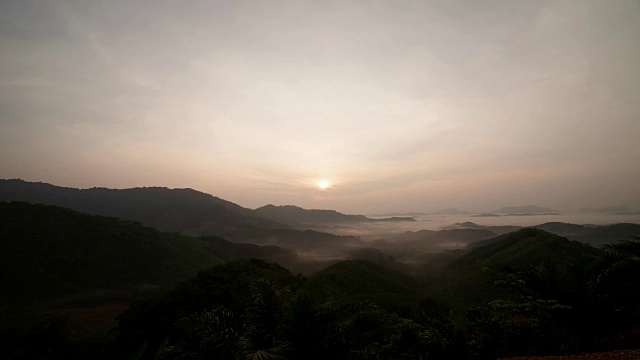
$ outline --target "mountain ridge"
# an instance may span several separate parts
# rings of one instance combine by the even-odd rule
[[[365,223],[397,221],[406,221],[415,222],[416,219],[409,217],[394,217],[378,219],[372,218],[362,215],[353,215],[341,213],[335,210],[317,209],[305,209],[301,207],[293,205],[283,205],[277,206],[272,204],[268,204],[254,210],[256,214],[266,219],[295,226],[320,226],[328,224],[361,223]]]
[[[538,214],[553,213],[557,213],[557,210],[552,209],[547,207],[542,207],[535,205],[527,205],[525,206],[506,206],[496,210],[492,213],[507,214]]]
[[[138,221],[145,225],[164,231],[177,231],[191,235],[217,235],[241,225],[246,224],[268,228],[288,228],[288,225],[257,217],[252,210],[215,196],[192,189],[171,189],[164,187],[143,187],[124,189],[111,189],[100,187],[82,189],[63,187],[41,182],[29,182],[18,179],[0,180],[0,201],[21,201],[60,206],[95,215],[112,216],[127,220]]]
[[[244,257],[258,257],[274,260],[296,257],[292,251],[274,246],[264,247],[248,244],[235,244],[221,238],[213,236],[199,238],[173,233],[162,232],[133,221],[83,213],[63,207],[22,202],[0,202],[0,228],[3,240],[0,244],[0,261],[2,265],[2,286],[6,293],[16,297],[47,298],[93,289],[108,289],[133,291],[138,287],[162,287],[171,285],[195,275],[198,271],[223,262]]]

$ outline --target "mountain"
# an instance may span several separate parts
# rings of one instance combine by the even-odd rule
[[[262,218],[278,222],[289,224],[295,227],[322,226],[330,224],[361,223],[386,222],[391,221],[417,221],[409,217],[396,217],[377,219],[370,218],[362,215],[349,215],[343,214],[334,210],[320,210],[316,209],[310,210],[291,205],[277,206],[269,204],[265,206],[255,209],[255,213]]]
[[[319,293],[327,293],[338,300],[348,302],[356,302],[364,300],[370,301],[376,304],[391,308],[396,308],[400,306],[407,306],[418,303],[422,297],[417,290],[418,283],[416,279],[409,275],[366,260],[345,260],[337,263],[312,275],[309,279],[308,288]]]
[[[495,237],[496,233],[487,229],[447,229],[436,231],[431,230],[409,231],[398,234],[389,234],[385,238],[369,241],[368,246],[382,251],[402,263],[407,264],[419,265],[425,262],[425,257],[429,254],[434,254],[441,255],[443,252],[456,249],[464,249],[474,242]]]
[[[497,235],[499,235],[511,232],[516,231],[522,228],[521,226],[507,225],[481,225],[471,222],[465,222],[461,223],[455,223],[451,225],[443,228],[447,230],[456,229],[474,229],[481,230],[483,229],[491,231]]]
[[[534,266],[544,263],[551,263],[558,264],[566,261],[571,257],[589,253],[600,254],[601,250],[584,243],[570,240],[552,233],[533,228],[527,228],[499,236],[495,238],[475,243],[471,251],[452,263],[451,267],[458,267],[473,266],[479,261],[486,261],[497,262],[509,265],[526,266],[530,265]]]
[[[172,233],[164,233],[136,222],[101,216],[85,214],[66,208],[20,202],[0,202],[0,233],[3,237],[0,243],[1,285],[5,301],[19,301],[23,299],[45,299],[95,289],[109,289],[130,292],[146,288],[164,287],[195,275],[198,270],[229,260],[252,256],[275,260],[295,255],[285,249],[244,244],[234,244],[217,237],[196,238]]]
[[[244,242],[262,245],[277,245],[304,252],[313,251],[318,251],[324,253],[330,253],[341,252],[354,246],[362,244],[357,237],[351,236],[345,236],[311,230],[277,229],[267,229],[249,226],[243,226],[223,234],[225,238],[235,242]]]
[[[160,187],[151,187],[124,189],[110,189],[102,188],[80,189],[60,187],[49,184],[30,182],[15,180],[0,180],[0,201],[21,201],[66,207],[89,214],[108,216],[140,222],[145,225],[164,231],[177,231],[190,235],[219,235],[224,232],[242,225],[248,225],[266,228],[287,228],[288,226],[258,217],[251,209],[244,208],[234,203],[191,189],[171,189]]]
[[[566,236],[570,239],[590,244],[593,246],[599,247],[605,244],[612,243],[621,240],[629,240],[631,236],[640,236],[640,224],[628,223],[619,223],[621,224],[616,224],[600,226],[588,228],[588,231]]]
[[[632,236],[640,236],[640,224],[629,223],[625,223],[606,225],[580,225],[557,222],[550,222],[534,226],[534,228],[540,229],[551,233],[566,237],[571,240],[579,241],[597,247],[620,240],[627,240]]]
[[[411,252],[436,252],[448,248],[455,248],[464,247],[473,242],[494,237],[497,234],[488,229],[480,228],[476,229],[464,228],[455,228],[457,229],[431,230],[407,231],[403,233],[388,237],[388,239],[372,242],[380,246],[384,246],[388,248],[395,248],[410,249]]]
[[[445,209],[439,210],[433,213],[433,215],[460,215],[469,214],[469,212],[457,209],[458,208],[447,208],[449,209]]]
[[[567,237],[584,234],[589,232],[593,230],[595,226],[589,226],[558,222],[550,222],[534,226],[534,228],[540,229],[554,234]]]
[[[413,212],[399,213],[395,212],[393,213],[389,213],[373,215],[371,216],[388,217],[419,217],[423,216],[430,215],[429,213],[419,212]]]
[[[546,207],[541,207],[533,205],[529,205],[525,206],[513,206],[503,207],[497,210],[493,211],[494,213],[505,214],[537,214],[554,213],[558,212],[556,210]]]
[[[178,334],[176,323],[182,318],[191,314],[214,310],[223,305],[229,315],[258,300],[252,296],[254,285],[259,282],[270,284],[269,290],[286,289],[287,293],[293,292],[304,279],[299,276],[295,276],[287,269],[277,264],[272,264],[256,259],[245,259],[214,266],[198,272],[197,276],[184,282],[167,292],[132,303],[129,309],[119,316],[119,345],[126,355],[121,357],[113,357],[120,359],[156,359],[162,344],[168,338],[168,334]],[[216,352],[209,352],[207,356],[198,356],[191,353],[180,358],[189,359],[200,358],[219,359],[247,358],[245,356],[237,357],[216,356]],[[215,336],[215,326],[212,320],[207,333]],[[232,327],[234,323],[233,319],[225,318],[232,321],[224,323]],[[272,312],[268,312],[266,316],[278,316]],[[271,359],[267,357],[254,357],[258,359]],[[266,304],[271,304],[270,299],[266,299]],[[228,334],[235,329],[231,328]]]
[[[293,229],[288,225],[261,217],[260,212],[245,208],[231,202],[191,189],[171,189],[156,187],[149,187],[118,190],[101,188],[83,189],[65,188],[43,183],[32,183],[19,180],[0,180],[0,201],[25,201],[33,203],[51,204],[66,207],[89,214],[111,216],[127,220],[133,220],[162,231],[168,231],[195,236],[220,236],[235,243],[247,243],[260,245],[281,246],[308,254],[312,251],[314,257],[335,257],[359,244],[360,240],[352,236],[341,236],[319,231]],[[310,214],[310,219],[325,219],[329,221],[346,218],[350,221],[377,221],[363,216],[342,214],[330,210],[319,211],[296,208],[304,214]],[[278,261],[300,271],[300,268],[291,262],[295,254]],[[294,220],[289,222],[286,215],[279,217],[289,223],[300,224]],[[318,215],[330,214],[324,217]]]
[[[593,208],[583,208],[580,210],[581,212],[598,213],[631,213],[633,212],[629,207],[625,206],[619,206],[615,207]]]
[[[427,295],[440,299],[457,307],[463,307],[482,304],[497,298],[510,296],[508,292],[492,286],[495,276],[489,272],[481,270],[489,263],[498,264],[519,268],[545,268],[553,271],[563,264],[580,263],[581,259],[588,258],[592,255],[600,255],[603,251],[586,244],[577,241],[573,241],[545,231],[533,228],[527,228],[474,243],[468,252],[447,264],[442,265],[438,268],[426,267],[422,275],[421,281],[424,285],[424,290]]]
[[[436,245],[440,247],[452,247],[447,244],[453,244],[458,246],[465,246],[470,243],[481,240],[495,237],[496,233],[488,229],[477,229],[462,228],[458,229],[446,229],[437,231],[427,230],[422,230],[414,232],[408,231],[390,239],[396,242],[402,242],[403,245],[422,245],[425,247]]]

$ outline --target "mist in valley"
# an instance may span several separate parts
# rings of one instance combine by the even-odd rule
[[[150,360],[437,359],[488,360],[528,356],[600,354],[640,359],[640,240],[640,6],[637,1],[558,0],[533,2],[309,0],[160,1],[110,2],[68,0],[44,1],[0,1],[0,348],[0,358],[15,360]]]
[[[399,215],[411,217],[414,221],[354,222],[349,224],[339,223],[323,223],[318,225],[308,224],[300,229],[336,234],[349,237],[350,241],[335,247],[324,244],[317,249],[309,250],[297,250],[297,254],[305,261],[332,261],[369,256],[369,260],[389,256],[395,261],[406,264],[417,264],[428,258],[433,259],[436,254],[453,250],[466,250],[475,242],[491,238],[528,227],[541,227],[563,236],[571,238],[588,230],[615,224],[639,224],[640,214],[631,212],[625,213],[592,213],[583,212],[544,214],[510,214],[470,213],[458,215],[416,214],[395,214],[371,216],[375,219],[386,219]],[[562,226],[579,225],[587,230],[571,232]],[[375,249],[382,252],[361,252],[362,249]],[[278,244],[278,239],[273,237],[270,244]]]

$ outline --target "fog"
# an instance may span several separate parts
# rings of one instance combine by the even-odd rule
[[[612,214],[576,212],[577,213],[561,213],[550,215],[543,214],[517,215],[498,215],[488,216],[484,214],[449,215],[433,215],[425,214],[412,216],[418,221],[414,222],[364,223],[344,225],[338,224],[331,226],[324,226],[310,227],[315,230],[329,232],[342,235],[359,236],[364,239],[376,239],[389,234],[402,233],[408,231],[431,230],[435,231],[456,228],[470,228],[462,223],[472,223],[481,227],[496,227],[505,226],[528,227],[551,222],[557,222],[584,225],[605,225],[621,223],[640,223],[640,213],[618,214]],[[371,218],[384,218],[389,216],[379,215]]]
[[[468,250],[486,240],[527,227],[537,227],[564,237],[590,243],[597,248],[607,241],[626,240],[629,235],[621,235],[617,230],[610,230],[608,226],[615,228],[619,224],[631,224],[631,233],[640,230],[636,224],[640,222],[640,213],[599,213],[582,212],[578,213],[526,214],[508,214],[504,215],[490,214],[439,215],[421,214],[389,214],[394,216],[403,215],[413,215],[416,221],[361,222],[313,225],[307,224],[298,228],[345,236],[338,241],[328,242],[324,241],[310,242],[298,239],[291,241],[275,236],[269,239],[266,244],[284,246],[295,249],[296,259],[287,259],[286,264],[294,270],[309,274],[339,260],[352,259],[363,259],[391,264],[409,272],[416,271],[422,267],[461,256],[463,253],[455,250]],[[595,236],[589,236],[590,230],[607,229]],[[384,219],[390,216],[380,215],[372,218]],[[580,230],[575,230],[573,225],[579,225]],[[260,240],[259,244],[266,243]]]

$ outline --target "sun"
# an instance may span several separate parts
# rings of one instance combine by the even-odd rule
[[[324,179],[316,181],[316,185],[317,185],[319,189],[323,190],[327,190],[331,185],[329,181]]]

